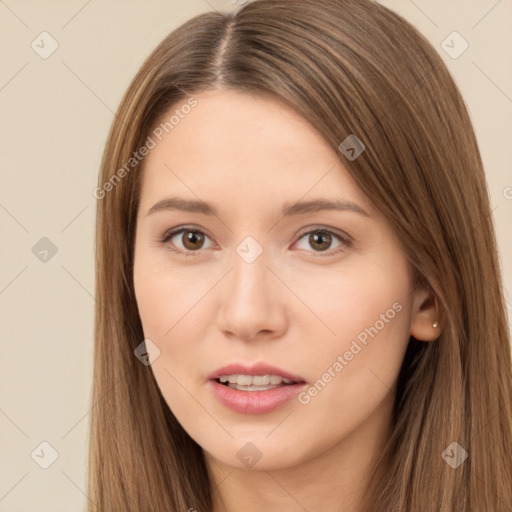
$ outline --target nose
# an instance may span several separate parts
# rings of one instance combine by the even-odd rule
[[[237,339],[248,340],[275,338],[282,336],[287,327],[287,320],[285,304],[285,298],[286,288],[269,267],[269,262],[264,251],[255,261],[248,263],[235,253],[232,263],[232,269],[223,281],[220,306],[218,316],[218,327],[225,335]]]

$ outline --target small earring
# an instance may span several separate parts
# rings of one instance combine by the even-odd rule
[[[438,319],[436,319],[433,324],[432,323],[433,328],[437,328],[439,324],[437,320]],[[436,316],[437,317],[437,300],[435,300],[435,304]]]

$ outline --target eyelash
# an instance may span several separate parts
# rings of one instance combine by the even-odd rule
[[[342,247],[332,251],[313,251],[316,256],[331,256],[343,252],[348,248],[353,247],[353,241],[349,236],[345,237],[329,229],[321,227],[312,229],[299,233],[298,240],[300,240],[306,235],[316,232],[326,233],[332,235],[342,243]],[[159,241],[162,245],[166,245],[168,241],[178,234],[189,231],[199,233],[208,237],[202,230],[186,226],[173,230],[167,231]],[[185,251],[168,247],[169,250],[180,254],[186,257],[194,257],[200,255],[201,249],[194,251]]]

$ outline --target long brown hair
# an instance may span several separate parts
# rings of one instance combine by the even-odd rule
[[[89,511],[211,511],[214,482],[210,481],[201,447],[184,431],[162,397],[150,367],[143,364],[133,354],[144,339],[133,288],[134,232],[143,162],[133,155],[148,142],[156,123],[173,106],[185,105],[201,90],[222,87],[280,98],[308,120],[336,150],[346,137],[354,133],[365,145],[365,151],[354,161],[338,155],[354,180],[389,220],[402,241],[416,277],[435,292],[443,331],[438,339],[427,344],[411,337],[399,377],[392,435],[375,469],[375,476],[386,462],[384,479],[373,478],[360,510],[373,512],[494,511],[512,510],[512,371],[510,343],[499,262],[483,166],[466,106],[443,61],[427,40],[403,18],[371,0],[256,0],[231,13],[211,12],[194,17],[168,35],[143,64],[122,99],[107,140],[97,190],[95,357],[88,476]],[[456,441],[469,455],[456,469],[441,454]]]

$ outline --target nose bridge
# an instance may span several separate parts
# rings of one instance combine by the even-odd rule
[[[262,243],[259,243],[253,236],[247,236],[236,248],[232,260],[233,269],[231,278],[233,282],[231,290],[238,298],[244,302],[252,302],[256,299],[260,302],[266,301],[269,289],[273,287],[269,282],[270,272],[267,267],[270,263],[269,258],[269,251],[264,250]]]
[[[253,337],[261,330],[270,331],[278,331],[284,326],[284,316],[283,311],[278,304],[280,294],[277,289],[279,283],[267,266],[271,267],[270,252],[265,250],[263,246],[252,237],[246,237],[235,249],[230,265],[232,269],[227,277],[220,310],[219,319],[221,330],[228,331],[238,337],[247,339]]]

